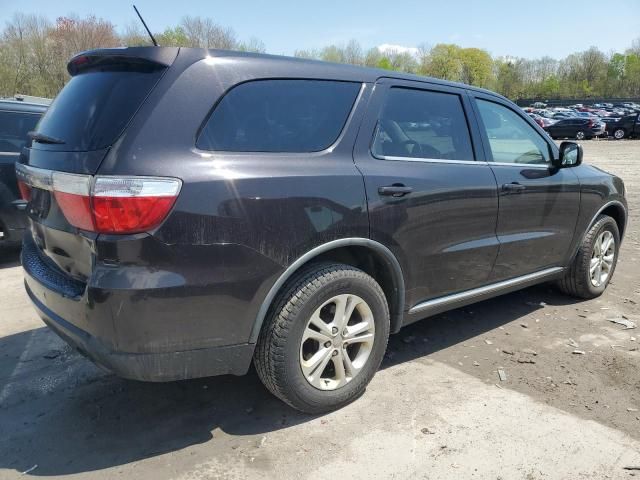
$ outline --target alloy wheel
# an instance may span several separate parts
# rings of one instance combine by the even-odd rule
[[[614,131],[614,138],[619,140],[620,139],[624,138],[624,130],[620,129],[618,129]]]
[[[375,324],[372,311],[368,304],[358,296],[350,294],[341,294],[331,298],[314,311],[305,328],[300,347],[300,367],[305,378],[313,386],[321,390],[335,390],[345,385],[358,375],[366,364],[372,351],[375,335]]]
[[[581,131],[580,131],[576,133],[576,139],[581,140],[583,140],[585,137],[585,133]]]
[[[593,247],[590,265],[590,279],[593,286],[599,287],[606,283],[610,275],[614,265],[615,257],[615,240],[613,234],[609,231],[605,229],[598,237]]]

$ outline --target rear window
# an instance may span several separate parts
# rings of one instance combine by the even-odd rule
[[[137,66],[135,70],[125,66],[85,72],[73,77],[56,98],[38,126],[38,133],[57,139],[64,143],[59,148],[63,150],[83,151],[103,149],[109,146],[115,141],[156,83],[162,74],[163,69]]]
[[[33,130],[40,118],[40,114],[18,112],[0,111],[0,152],[20,152],[22,148],[25,144],[28,138],[28,132]]]
[[[360,89],[360,83],[317,80],[260,80],[241,84],[228,92],[215,108],[196,141],[197,147],[204,150],[239,152],[310,152],[321,151],[335,142],[344,126]]]

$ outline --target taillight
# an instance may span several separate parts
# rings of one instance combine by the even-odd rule
[[[31,186],[52,191],[58,205],[68,222],[79,229],[108,234],[129,234],[149,231],[157,227],[166,217],[174,205],[181,187],[181,181],[173,178],[151,177],[121,177],[80,175],[61,172],[54,172],[21,165],[17,165],[16,170],[22,195],[29,194]]]
[[[181,186],[180,181],[173,179],[137,177],[98,177],[95,182],[92,199],[96,230],[105,233],[131,233],[147,231],[154,228],[162,222],[173,206]]]
[[[72,225],[84,230],[95,231],[95,226],[91,209],[90,195],[91,183],[91,177],[87,175],[80,175],[57,172],[53,172],[52,177],[52,181],[53,193],[58,204],[68,222]]]
[[[30,186],[25,183],[24,181],[18,180],[18,186],[20,193],[22,199],[26,201],[30,201],[31,197],[31,190]]]
[[[588,126],[588,128],[592,128],[594,124],[593,120],[589,119],[591,120],[588,120],[587,128]]]

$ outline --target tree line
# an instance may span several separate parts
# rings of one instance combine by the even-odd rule
[[[640,37],[625,50],[604,53],[595,46],[558,60],[547,56],[535,59],[515,57],[493,57],[485,50],[477,48],[464,48],[454,44],[422,45],[412,50],[374,47],[366,50],[354,39],[343,45],[329,45],[319,49],[295,51],[295,56],[300,57],[400,71],[461,82],[494,90],[512,99],[533,98],[640,97]],[[16,13],[0,32],[0,96],[11,96],[17,93],[53,98],[69,79],[65,64],[75,53],[93,48],[150,45],[150,39],[138,24],[133,22],[119,30],[109,21],[91,16],[81,18],[76,16],[60,17],[53,21],[40,15]],[[228,49],[262,53],[266,51],[264,43],[256,38],[241,40],[232,28],[222,26],[209,18],[186,16],[176,25],[154,34],[160,45]]]

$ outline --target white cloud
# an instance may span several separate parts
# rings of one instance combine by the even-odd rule
[[[377,47],[381,53],[388,53],[392,52],[401,53],[409,53],[415,56],[417,56],[419,52],[419,49],[415,47],[410,47],[401,45],[389,44],[382,44]]]

